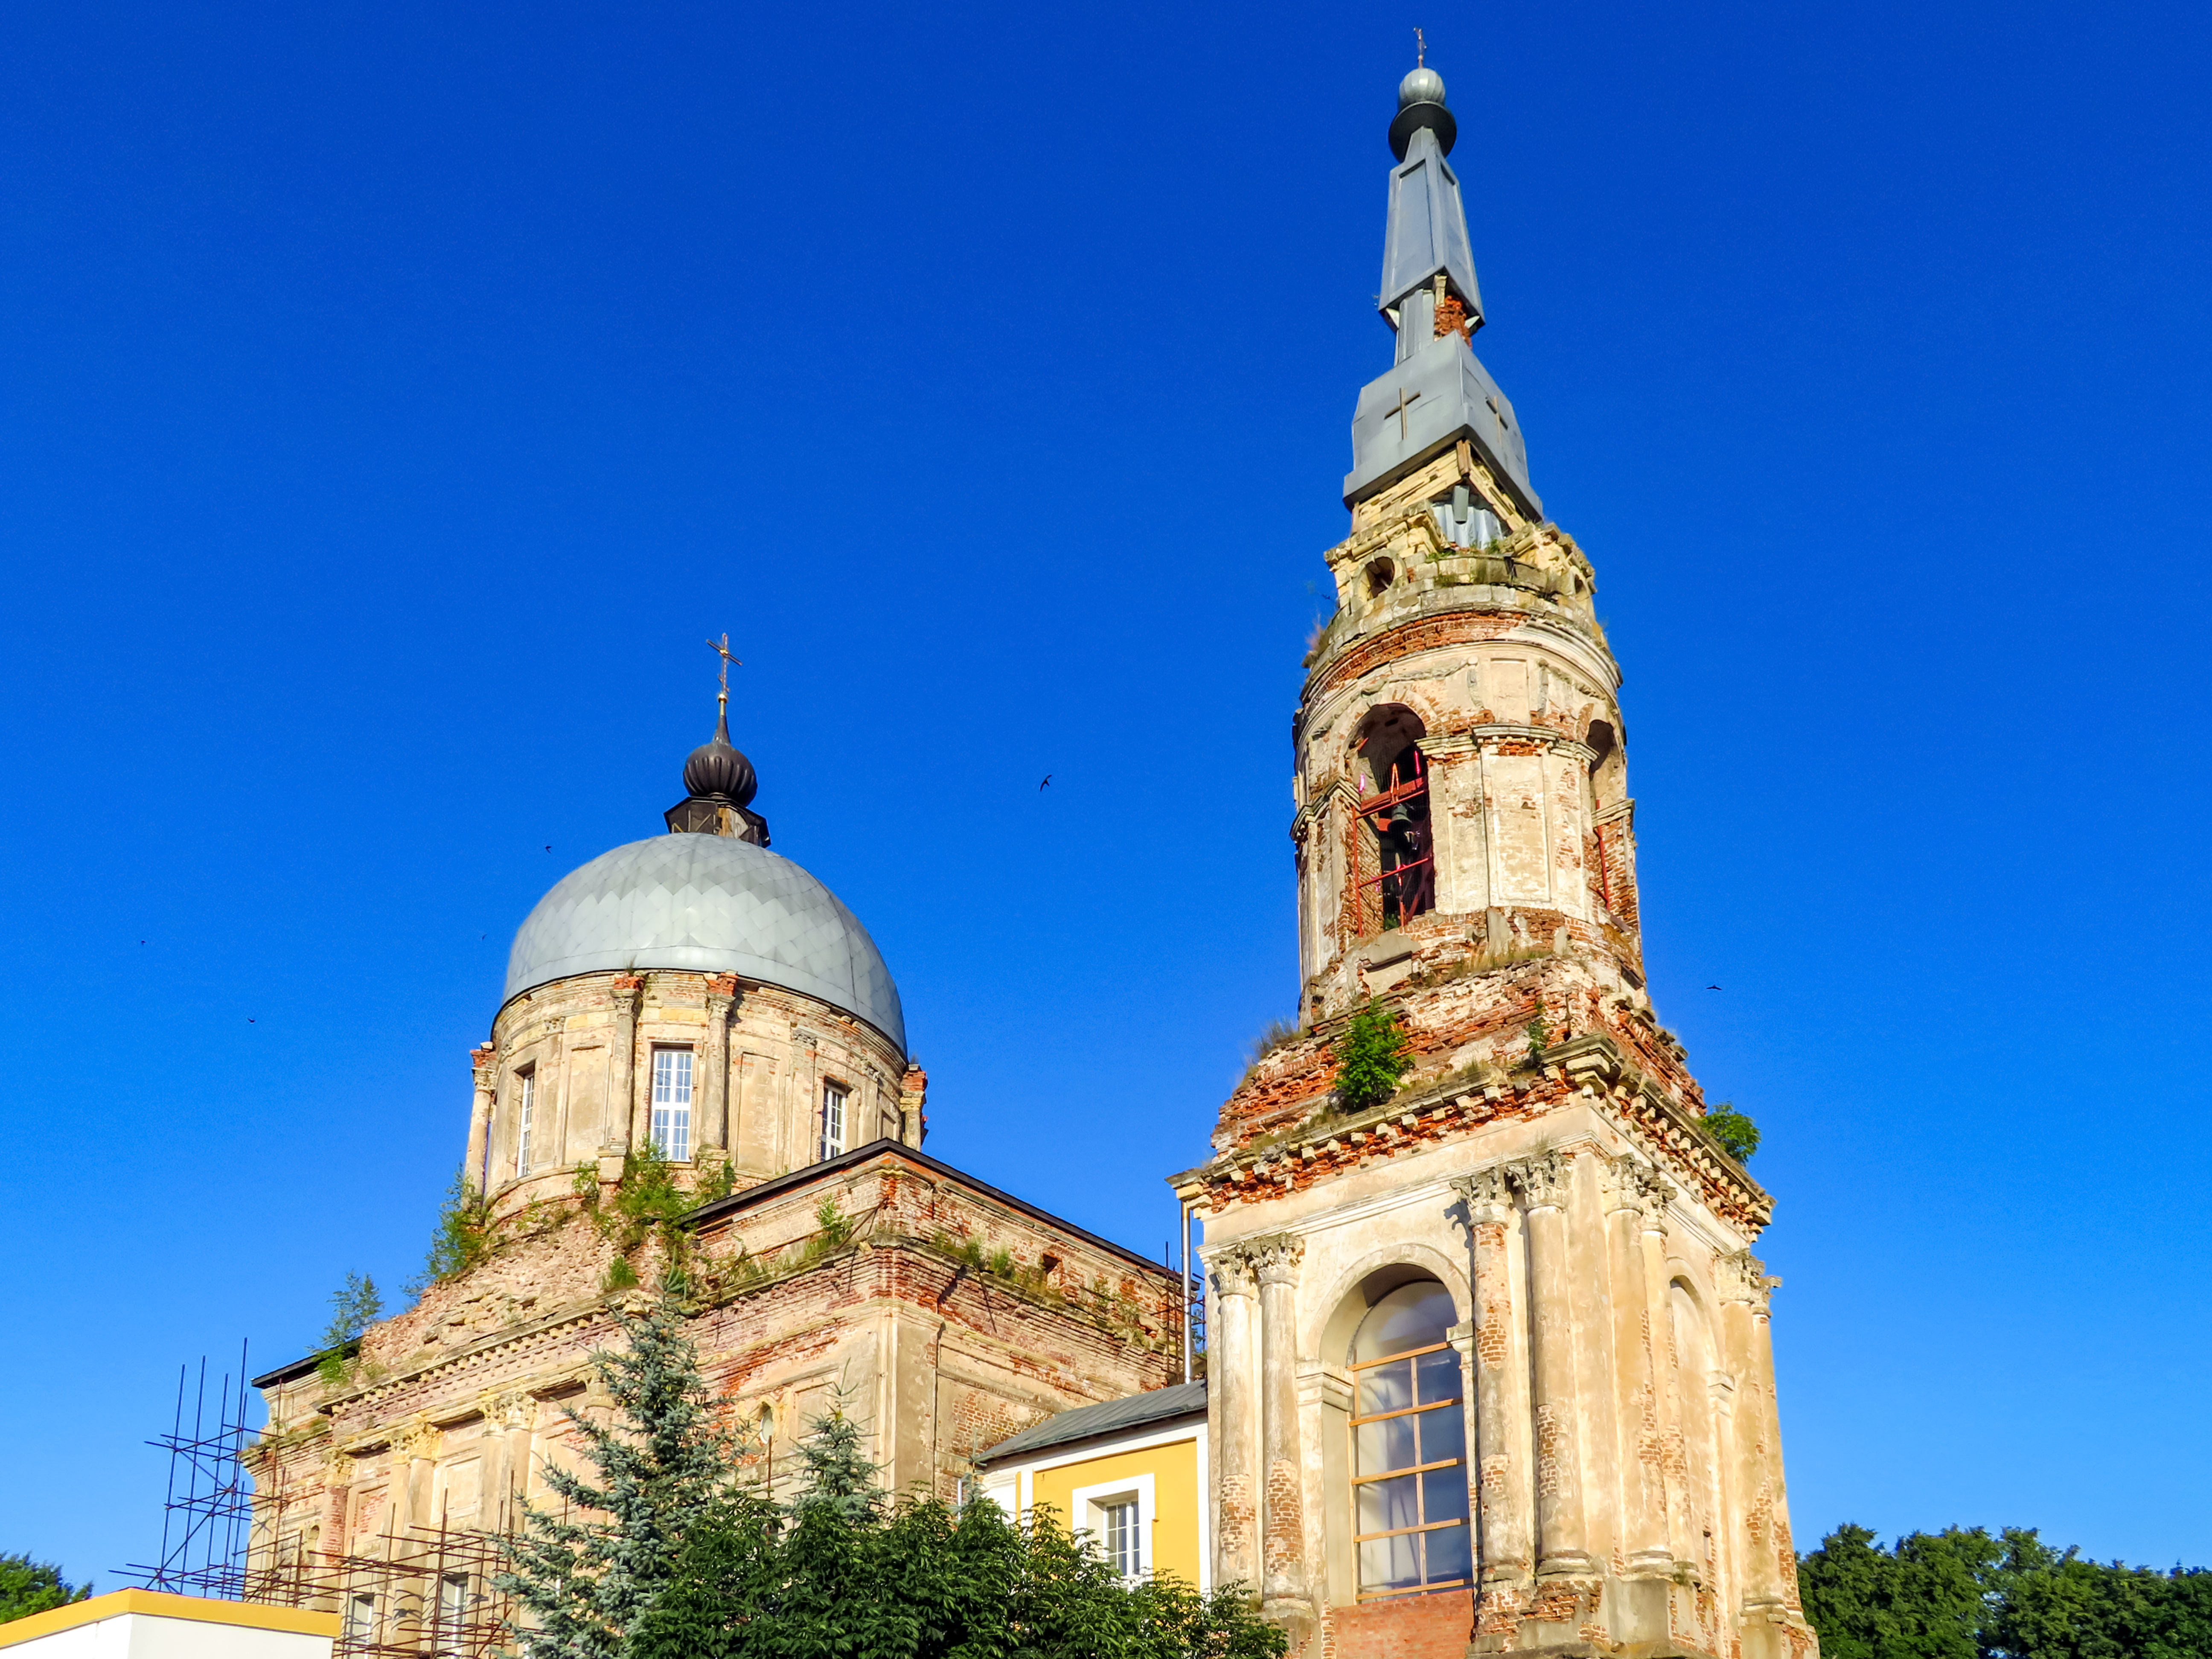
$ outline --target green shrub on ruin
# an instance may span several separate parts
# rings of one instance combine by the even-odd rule
[[[1401,1079],[1412,1065],[1410,1044],[1395,1014],[1377,1000],[1371,1000],[1355,1013],[1336,1046],[1337,1073],[1334,1091],[1339,1109],[1353,1113],[1383,1103],[1395,1096]]]
[[[1728,1101],[1708,1105],[1704,1120],[1705,1128],[1730,1156],[1742,1164],[1756,1152],[1760,1142],[1760,1133],[1753,1121]]]

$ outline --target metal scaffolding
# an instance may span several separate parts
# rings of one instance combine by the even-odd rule
[[[147,1443],[170,1454],[161,1545],[157,1564],[134,1564],[119,1571],[147,1588],[192,1596],[336,1613],[342,1620],[333,1656],[387,1656],[396,1659],[494,1659],[513,1650],[514,1601],[495,1582],[504,1564],[501,1535],[474,1528],[394,1527],[366,1541],[365,1553],[341,1553],[311,1547],[301,1528],[286,1524],[294,1501],[282,1486],[259,1491],[248,1465],[256,1435],[250,1425],[245,1346],[241,1345],[238,1372],[222,1376],[210,1401],[207,1363],[182,1368],[171,1432]]]

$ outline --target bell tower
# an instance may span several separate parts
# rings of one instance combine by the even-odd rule
[[[1797,1603],[1769,1340],[1771,1279],[1752,1252],[1773,1200],[1705,1127],[1704,1096],[1645,991],[1619,667],[1594,613],[1591,562],[1544,514],[1514,407],[1472,349],[1484,321],[1442,78],[1419,66],[1400,84],[1379,297],[1394,360],[1358,394],[1345,495],[1351,534],[1327,554],[1338,609],[1313,640],[1293,726],[1299,1025],[1257,1057],[1218,1115],[1209,1161],[1174,1181],[1206,1225],[1216,1583],[1251,1583],[1302,1652],[1460,1659],[1470,1651],[1808,1657],[1818,1646]],[[1340,1079],[1355,1023],[1371,1044],[1381,1014],[1402,1034],[1405,1069],[1394,1091]]]

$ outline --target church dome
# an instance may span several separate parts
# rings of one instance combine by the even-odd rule
[[[594,972],[662,969],[732,974],[813,998],[864,1020],[906,1053],[906,1037],[898,991],[873,941],[854,915],[817,879],[787,859],[744,840],[714,834],[669,834],[618,847],[570,872],[540,900],[520,928],[512,948],[503,1000],[559,979]]]

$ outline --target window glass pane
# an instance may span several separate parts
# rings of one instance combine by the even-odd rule
[[[1413,1414],[1413,1419],[1420,1425],[1420,1462],[1428,1463],[1464,1457],[1464,1407],[1456,1403]]]
[[[1368,1416],[1413,1405],[1410,1360],[1391,1364],[1380,1365],[1356,1373],[1358,1392],[1353,1415]]]
[[[1466,1520],[1469,1516],[1468,1477],[1465,1464],[1452,1468],[1431,1471],[1419,1476],[1423,1490],[1423,1522],[1429,1523],[1448,1520]]]
[[[1389,1531],[1419,1525],[1417,1504],[1416,1476],[1404,1476],[1363,1484],[1355,1488],[1357,1509],[1357,1532],[1363,1534]]]
[[[1358,1474],[1364,1476],[1413,1466],[1418,1461],[1415,1425],[1419,1414],[1411,1414],[1357,1425]]]
[[[1360,1589],[1370,1591],[1416,1587],[1420,1583],[1419,1534],[1406,1534],[1395,1537],[1367,1540],[1358,1545]]]
[[[1364,1319],[1354,1339],[1352,1361],[1356,1364],[1382,1358],[1443,1341],[1445,1332],[1458,1321],[1450,1294],[1435,1280],[1420,1280],[1397,1287],[1376,1302]]]
[[[1461,1358],[1456,1350],[1448,1346],[1437,1352],[1421,1355],[1414,1360],[1419,1402],[1425,1405],[1461,1398]]]
[[[1472,1577],[1470,1528],[1463,1524],[1423,1534],[1426,1561],[1426,1577],[1429,1582],[1464,1580]]]

